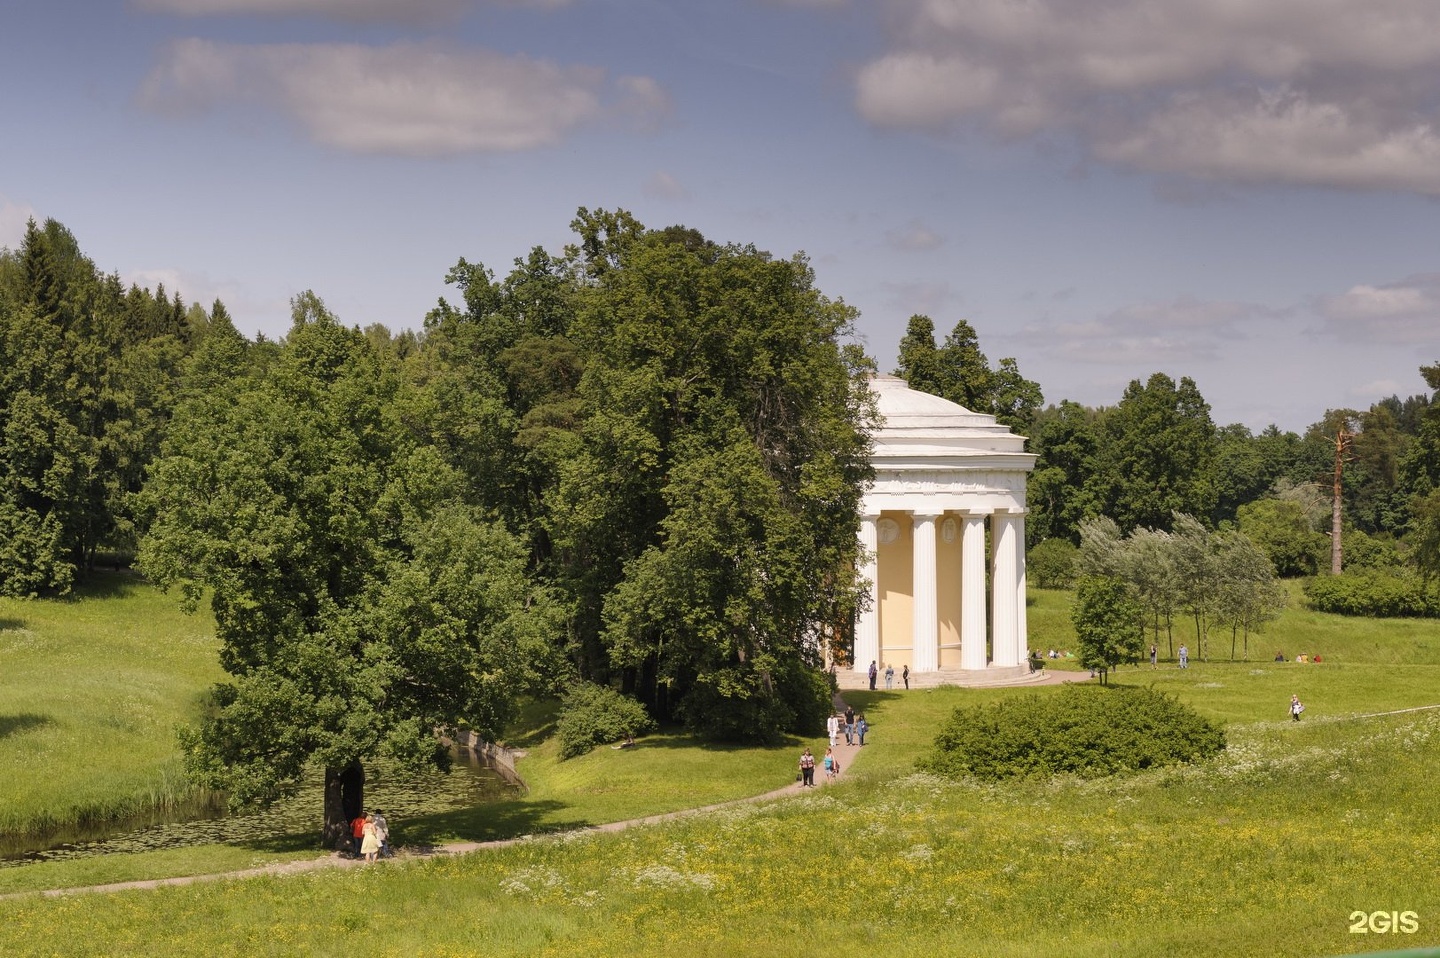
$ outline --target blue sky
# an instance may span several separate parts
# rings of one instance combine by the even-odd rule
[[[811,0],[51,0],[6,4],[0,180],[0,245],[17,246],[27,217],[61,220],[101,268],[206,304],[220,296],[246,333],[284,334],[291,295],[313,288],[347,324],[413,327],[447,290],[443,275],[462,256],[503,273],[535,244],[558,252],[577,206],[626,208],[651,227],[683,222],[715,240],[751,243],[782,257],[805,251],[823,291],[860,309],[859,336],[887,372],[910,314],[930,314],[941,334],[968,318],[992,362],[1011,355],[1051,402],[1115,403],[1128,380],[1159,372],[1195,378],[1219,422],[1302,429],[1328,409],[1424,391],[1417,366],[1440,360],[1440,11],[1432,0]]]

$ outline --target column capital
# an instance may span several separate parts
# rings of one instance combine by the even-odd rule
[[[945,514],[945,509],[936,507],[927,507],[922,509],[913,509],[909,511],[913,519],[917,521],[922,520],[934,520],[939,518]]]

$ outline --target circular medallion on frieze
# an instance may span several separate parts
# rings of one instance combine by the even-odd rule
[[[895,541],[899,536],[899,525],[893,519],[881,519],[876,526],[880,543],[890,543]]]

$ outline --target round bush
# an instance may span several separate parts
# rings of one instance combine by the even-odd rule
[[[1343,615],[1379,617],[1432,617],[1440,613],[1436,603],[1428,594],[1422,581],[1416,576],[1396,575],[1374,570],[1316,577],[1305,584],[1305,593],[1311,607],[1319,611]]]
[[[561,759],[567,759],[581,755],[600,745],[625,739],[627,735],[648,733],[655,730],[656,724],[641,703],[609,687],[583,682],[571,690],[564,699],[557,723]]]
[[[1015,776],[1069,773],[1091,777],[1200,760],[1215,754],[1225,747],[1224,731],[1175,698],[1150,689],[1121,686],[1068,686],[1058,694],[1022,696],[990,705],[958,708],[937,735],[932,753],[918,763],[921,769],[953,777],[972,776],[989,781]]]

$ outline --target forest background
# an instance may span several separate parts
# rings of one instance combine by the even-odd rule
[[[307,762],[326,768],[328,821],[341,822],[364,780],[359,756],[380,751],[414,765],[444,763],[432,731],[463,726],[491,735],[506,726],[521,696],[588,682],[634,694],[655,715],[722,738],[761,740],[812,726],[829,706],[818,649],[844,650],[857,601],[855,522],[874,417],[862,375],[879,368],[852,340],[854,311],[817,291],[803,254],[782,260],[750,247],[716,244],[684,226],[650,231],[624,212],[580,210],[562,255],[531,249],[504,278],[462,259],[447,274],[461,301],[441,301],[416,332],[346,328],[312,291],[294,297],[292,330],[282,341],[246,340],[219,301],[207,308],[103,274],[60,223],[30,224],[19,250],[0,253],[0,593],[62,596],[98,564],[128,565],[214,609],[229,682],[216,689],[211,718],[185,740],[193,775],[243,801],[267,801],[294,786]],[[1431,585],[1440,557],[1440,402],[1425,393],[1321,412],[1306,433],[1216,425],[1194,382],[1157,372],[1102,409],[1045,400],[1010,357],[992,365],[963,319],[939,342],[932,319],[912,317],[895,370],[913,385],[997,418],[1026,436],[1037,460],[1028,495],[1032,579],[1039,585],[1067,585],[1087,523],[1108,518],[1116,536],[1171,533],[1179,522],[1249,537],[1282,575],[1312,575],[1327,567],[1338,514],[1346,564],[1362,584],[1329,595],[1361,612],[1376,594],[1405,597],[1409,614],[1435,614]],[[1329,494],[1338,454],[1342,462],[1339,510]],[[1420,367],[1428,387],[1440,391],[1440,365]]]

